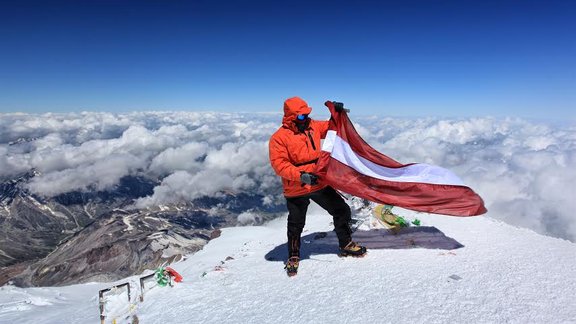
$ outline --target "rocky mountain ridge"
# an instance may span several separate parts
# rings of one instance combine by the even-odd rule
[[[238,215],[246,211],[255,210],[266,219],[273,218],[282,209],[277,206],[263,207],[260,196],[227,192],[215,197],[205,197],[185,203],[138,210],[130,208],[135,199],[151,194],[158,181],[144,177],[130,176],[123,178],[116,187],[108,191],[72,192],[49,198],[35,196],[27,190],[25,184],[39,173],[33,169],[26,173],[0,182],[0,284],[11,282],[19,286],[56,286],[94,281],[111,281],[154,268],[167,261],[173,261],[202,248],[208,240],[218,235],[219,228],[238,225]]]

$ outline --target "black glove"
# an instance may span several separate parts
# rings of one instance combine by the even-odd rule
[[[336,112],[342,113],[341,112],[343,111],[350,112],[350,110],[344,108],[344,104],[342,102],[338,102],[334,101],[332,102],[333,104]]]
[[[312,173],[302,172],[300,178],[300,179],[303,184],[314,185],[318,184],[318,176]]]
[[[336,112],[342,112],[344,109],[344,104],[341,102],[339,102],[333,101],[333,104],[335,108]]]

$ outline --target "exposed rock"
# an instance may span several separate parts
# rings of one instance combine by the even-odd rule
[[[217,230],[212,231],[210,235],[210,239],[214,239],[220,237],[221,233],[221,230],[217,229]]]
[[[134,274],[140,273],[146,269],[153,268],[182,255],[194,252],[202,248],[208,240],[210,230],[200,229],[191,231],[183,228],[179,225],[170,222],[170,215],[154,215],[139,213],[120,215],[112,213],[109,217],[105,217],[87,227],[62,244],[52,253],[40,261],[36,263],[13,280],[15,284],[22,286],[55,286],[99,280],[116,280]]]
[[[237,225],[238,214],[247,210],[255,210],[262,214],[262,221],[273,218],[282,208],[267,207],[263,210],[259,208],[261,197],[244,194],[224,193],[217,198],[205,197],[192,202],[169,206],[159,206],[140,211],[127,209],[136,198],[151,194],[157,181],[141,177],[125,177],[114,190],[103,192],[71,192],[51,198],[38,197],[29,193],[23,185],[37,173],[32,171],[16,178],[0,182],[0,285],[10,281],[19,286],[57,286],[94,281],[112,281],[155,268],[166,262],[170,263],[200,249],[210,240],[220,236],[219,228]]]

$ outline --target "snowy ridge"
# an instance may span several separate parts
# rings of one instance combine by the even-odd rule
[[[156,288],[147,293],[144,303],[137,304],[135,311],[141,323],[276,323],[280,322],[315,323],[492,323],[496,322],[527,323],[564,323],[576,321],[573,293],[576,289],[576,244],[560,239],[547,237],[484,217],[463,218],[418,214],[401,209],[400,213],[408,217],[419,217],[424,227],[433,227],[464,246],[453,250],[422,248],[371,249],[368,256],[362,259],[336,257],[336,247],[317,249],[314,242],[303,241],[303,247],[309,250],[301,262],[299,274],[290,279],[284,273],[282,260],[270,258],[271,252],[285,248],[285,216],[262,226],[225,228],[220,237],[211,241],[205,248],[172,267],[184,276],[184,281],[173,288]],[[108,284],[86,284],[59,288],[35,288],[23,289],[7,286],[0,289],[0,322],[39,323],[73,323],[98,321],[97,292]],[[312,207],[304,236],[331,231],[330,216]],[[134,277],[118,282],[135,281]]]

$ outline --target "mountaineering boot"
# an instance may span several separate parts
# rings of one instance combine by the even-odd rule
[[[351,240],[345,247],[341,247],[340,250],[340,256],[343,257],[349,256],[358,257],[364,257],[367,251],[366,247],[359,245]]]
[[[295,256],[289,258],[285,265],[285,269],[288,276],[291,277],[296,275],[298,270],[299,262],[299,257]]]

